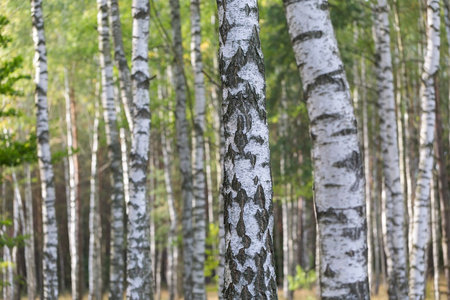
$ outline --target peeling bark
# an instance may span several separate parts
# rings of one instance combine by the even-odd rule
[[[328,2],[324,0],[316,0],[294,1],[284,0],[284,4],[290,36],[302,80],[310,121],[310,131],[313,142],[312,155],[315,175],[314,184],[314,193],[320,254],[319,272],[321,297],[325,299],[370,299],[367,270],[367,242],[366,237],[367,229],[364,196],[364,178],[363,163],[359,147],[356,121],[350,97],[348,84],[335,37],[328,10]]]
[[[47,67],[47,58],[44,27],[44,17],[42,7],[43,0],[31,0],[31,8],[33,39],[35,50],[35,55],[34,62],[36,70],[35,77],[35,98],[37,122],[36,125],[36,132],[38,143],[38,158],[41,182],[42,202],[43,237],[43,295],[45,299],[53,300],[58,298],[57,255],[58,257],[58,230],[56,222],[54,176],[51,158],[48,108],[47,99],[48,78]]]

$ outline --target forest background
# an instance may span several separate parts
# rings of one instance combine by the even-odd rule
[[[90,168],[95,109],[100,97],[100,68],[98,54],[97,7],[92,1],[75,1],[54,0],[43,3],[47,42],[49,85],[48,94],[51,143],[55,176],[57,223],[59,235],[59,285],[62,292],[69,290],[71,280],[68,229],[68,152],[78,156],[79,165],[80,237],[81,286],[87,291],[88,279]],[[308,114],[281,1],[263,0],[259,2],[261,31],[260,35],[266,71],[267,101],[275,208],[274,248],[278,282],[281,287],[287,276],[295,276],[295,268],[285,271],[283,240],[292,240],[293,265],[300,265],[303,271],[314,272],[316,247],[313,201],[313,182]],[[18,149],[33,149],[35,133],[33,67],[34,48],[31,33],[30,3],[26,0],[7,0],[0,3],[0,15],[8,20],[0,22],[1,37],[11,37],[0,51],[0,59],[5,75],[0,84],[0,110],[1,148],[0,157],[2,180],[1,203],[3,219],[12,217],[15,196],[13,174],[17,174],[20,190],[25,195],[26,163],[31,163],[31,188],[33,203],[35,250],[38,286],[41,286],[40,259],[42,255],[42,223],[41,198],[38,169],[33,157],[26,157]],[[167,2],[152,0],[150,16],[149,62],[151,73],[150,89],[151,131],[149,185],[148,199],[151,204],[152,257],[157,285],[166,286],[167,241],[170,229],[167,188],[164,176],[169,166],[178,219],[182,216],[181,185],[176,148],[174,109],[175,97],[169,65],[173,62],[170,8]],[[371,201],[375,204],[369,229],[374,232],[373,242],[379,246],[374,251],[373,276],[375,291],[387,279],[381,226],[382,204],[382,173],[375,71],[376,58],[372,30],[371,1],[348,1],[330,0],[330,12],[350,86],[362,145],[366,142],[363,132],[367,132],[369,162],[365,167],[370,170]],[[412,187],[403,188],[406,194],[411,194],[418,169],[418,138],[420,114],[420,77],[426,44],[425,28],[426,16],[424,1],[389,0],[395,91],[398,99],[396,111],[397,115],[401,161],[409,165],[409,174],[404,170],[404,182],[410,176]],[[217,5],[214,0],[201,1],[202,49],[207,99],[205,142],[205,158],[208,229],[205,275],[209,284],[216,287],[218,263],[218,206],[222,167],[220,163],[220,101],[217,95],[220,81],[217,62],[218,36]],[[109,282],[110,208],[110,182],[105,125],[100,119],[97,175],[100,207],[103,283]],[[450,133],[449,68],[448,23],[442,21],[440,69],[436,89],[440,101],[438,109],[443,120],[440,144],[446,154],[441,158],[447,171]],[[184,52],[183,57],[188,90],[188,132],[193,135],[194,108],[195,103],[193,70],[190,61],[190,1],[180,0]],[[119,1],[125,52],[129,62],[131,54],[131,1]],[[67,149],[66,98],[71,102],[78,146],[73,149]],[[24,249],[19,247],[16,262],[15,280],[18,291],[26,291],[26,285],[18,279],[26,274]],[[129,138],[125,112],[121,107],[119,127],[125,129],[125,138]],[[168,166],[164,163],[163,152],[168,143],[171,149]],[[20,233],[10,226],[2,230],[9,236]],[[181,290],[182,258],[180,254],[178,289]],[[283,235],[287,222],[294,228],[289,235]],[[182,247],[181,231],[178,227],[177,247]],[[430,246],[429,272],[434,271],[431,252]],[[442,253],[438,251],[439,265],[442,272]],[[446,11],[443,4],[442,17]],[[7,65],[12,58],[15,63]],[[115,81],[118,75],[115,67]]]

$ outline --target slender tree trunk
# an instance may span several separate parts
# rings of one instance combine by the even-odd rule
[[[194,122],[195,137],[194,174],[194,206],[193,210],[194,224],[193,230],[194,232],[194,245],[192,278],[193,284],[192,290],[193,299],[201,300],[206,299],[204,268],[205,261],[206,215],[205,187],[204,156],[204,141],[206,101],[201,48],[200,0],[190,0],[191,22],[191,62],[194,72],[195,101]]]
[[[18,238],[21,231],[21,227],[23,228],[24,223],[23,210],[23,204],[17,179],[16,174],[13,168],[12,174],[14,190],[13,211],[13,238]],[[11,289],[11,299],[20,299],[20,286],[18,283],[17,279],[19,275],[18,270],[18,249],[19,245],[15,245],[12,249],[12,258],[11,263],[13,264],[7,267],[12,268],[11,272],[13,275],[13,281],[9,282]]]
[[[65,78],[65,96],[66,114],[67,136],[68,161],[69,171],[69,206],[68,223],[70,248],[71,266],[71,277],[72,299],[75,300],[79,300],[81,296],[79,292],[80,282],[80,278],[79,247],[78,249],[79,241],[78,239],[79,235],[79,206],[77,189],[79,180],[78,169],[78,163],[77,154],[74,152],[77,148],[75,119],[71,118],[76,114],[72,110],[73,107],[71,101],[67,71],[66,69]]]
[[[161,250],[158,252],[158,256],[156,260],[155,276],[156,280],[155,284],[156,292],[156,299],[159,300],[161,299],[161,272],[162,260],[163,250]]]
[[[119,8],[118,5],[118,0],[108,0],[109,12],[111,29],[114,45],[114,57],[118,71],[119,75],[120,96],[125,112],[126,117],[130,131],[133,131],[132,116],[133,101],[132,96],[132,87],[130,71],[128,65],[125,53],[123,42]]]
[[[98,25],[100,58],[100,62],[102,77],[102,103],[105,123],[108,148],[108,156],[111,163],[110,165],[112,178],[111,213],[111,240],[109,298],[111,300],[122,300],[124,289],[124,206],[124,193],[121,152],[119,139],[117,129],[117,122],[113,78],[113,70],[110,52],[110,44],[108,20],[108,9],[106,0],[98,0],[97,5],[98,13],[97,17]]]
[[[439,210],[437,201],[436,196],[436,192],[435,181],[432,177],[431,184],[430,200],[431,204],[431,217],[432,251],[433,255],[434,285],[434,296],[435,300],[440,300],[439,283],[439,256],[440,252],[439,245]]]
[[[207,191],[208,214],[208,218],[209,224],[214,224],[214,211],[213,190],[211,164],[212,164],[210,146],[209,142],[210,142],[208,138],[205,138],[205,160],[206,160],[205,164]],[[215,247],[215,245],[212,246]]]
[[[217,0],[220,28],[220,47],[219,52],[223,90],[223,115],[225,143],[223,195],[224,199],[225,245],[226,249],[225,260],[225,279],[222,297],[226,299],[277,299],[277,288],[274,261],[273,232],[274,218],[273,220],[272,184],[270,168],[269,136],[265,103],[265,90],[264,67],[259,35],[259,26],[257,1],[253,0],[234,1],[230,0]]]
[[[31,173],[29,163],[25,163],[25,174],[26,178],[25,189],[25,211],[26,215],[24,227],[25,227],[25,233],[28,237],[25,242],[25,256],[26,262],[27,284],[27,294],[29,300],[35,300],[37,292],[36,277],[35,247],[34,246],[34,233],[33,210],[33,203],[31,181]]]
[[[444,157],[442,130],[443,126],[440,111],[443,107],[438,101],[436,104],[436,135],[435,152],[436,158],[439,168],[439,194],[441,215],[442,233],[442,244],[443,252],[444,270],[446,279],[447,291],[447,299],[450,300],[450,209],[448,189],[448,181],[445,164]],[[444,5],[445,25],[447,37],[447,41],[450,42],[450,2],[447,0],[443,0]]]
[[[188,123],[186,117],[186,107],[187,103],[186,92],[186,84],[184,74],[183,49],[182,43],[179,0],[170,0],[171,14],[171,19],[173,34],[174,61],[173,66],[173,83],[175,88],[176,100],[176,109],[175,113],[176,119],[176,125],[177,147],[180,161],[181,185],[183,204],[183,215],[182,219],[183,235],[183,258],[184,262],[183,275],[183,282],[184,296],[186,300],[191,300],[193,283],[192,279],[193,259],[193,253],[194,249],[193,242],[192,217],[193,187],[193,182],[191,166],[191,158],[188,133]]]
[[[435,89],[434,82],[439,66],[439,55],[440,37],[439,33],[440,23],[440,5],[438,0],[427,0],[427,48],[422,76],[421,95],[421,109],[420,148],[419,170],[416,189],[416,196],[414,204],[414,213],[412,239],[412,245],[410,257],[410,297],[413,299],[424,299],[425,295],[426,281],[426,253],[428,237],[428,223],[429,207],[430,185],[433,163],[433,150],[435,119]]]
[[[364,197],[364,178],[363,163],[360,152],[355,117],[350,99],[349,89],[330,18],[328,10],[328,2],[323,0],[295,1],[284,0],[284,4],[290,36],[303,84],[311,126],[310,130],[313,143],[312,155],[315,175],[314,192],[320,254],[319,275],[321,296],[325,299],[370,299],[367,270],[367,258],[366,217]]]
[[[400,166],[399,149],[397,135],[397,122],[395,112],[395,99],[392,66],[392,58],[390,48],[390,36],[387,0],[379,0],[374,10],[375,26],[376,63],[377,73],[378,113],[380,120],[380,133],[383,163],[383,167],[386,189],[386,221],[387,256],[390,261],[388,263],[391,267],[388,273],[388,280],[389,284],[388,293],[391,300],[395,299],[408,300],[408,286],[406,258],[407,257],[405,233],[405,211]]]
[[[164,177],[169,210],[170,224],[167,246],[167,256],[168,260],[167,267],[167,280],[169,291],[169,300],[173,300],[177,298],[177,272],[178,250],[176,243],[176,237],[178,224],[176,210],[175,201],[172,188],[172,177],[170,165],[171,153],[171,142],[167,138],[168,135],[166,131],[166,127],[162,125],[161,136],[161,141],[163,158],[164,168]],[[160,119],[163,120],[165,119],[161,111],[160,115]]]
[[[129,177],[129,171],[127,141],[126,137],[127,133],[125,127],[122,125],[120,125],[119,130],[119,136],[121,155],[121,159],[123,174],[124,198],[126,206],[126,212],[128,216],[128,204],[130,200]],[[121,107],[119,102],[116,102],[116,112],[119,125],[122,124]],[[117,89],[115,89],[117,95]]]
[[[92,147],[91,164],[90,191],[89,218],[89,257],[88,261],[89,267],[89,300],[102,300],[102,295],[101,248],[100,244],[102,235],[99,204],[99,197],[97,185],[97,168],[98,138],[99,119],[100,115],[96,98],[95,108],[96,106],[95,117],[93,127]]]
[[[48,121],[47,96],[48,79],[47,68],[47,59],[44,28],[44,17],[42,7],[43,0],[31,0],[32,27],[35,50],[35,57],[34,61],[36,70],[35,77],[36,90],[35,91],[35,101],[37,110],[36,114],[37,118],[36,132],[38,143],[38,158],[41,182],[42,202],[43,234],[44,238],[43,245],[43,295],[45,299],[53,300],[58,298],[57,256],[58,236],[58,230],[56,222],[54,176],[51,160],[50,141],[49,125]]]
[[[130,200],[128,204],[128,226],[127,281],[127,300],[147,299],[152,300],[154,296],[153,291],[152,264],[150,254],[148,205],[146,189],[147,175],[147,169],[150,135],[149,71],[148,60],[149,14],[149,0],[133,0],[132,10],[133,20],[132,82],[133,86],[133,124],[132,145],[130,157]]]

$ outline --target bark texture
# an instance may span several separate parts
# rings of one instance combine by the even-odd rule
[[[223,195],[224,200],[225,248],[225,266],[223,298],[228,299],[277,299],[277,289],[274,263],[273,230],[274,221],[273,217],[272,186],[270,163],[269,136],[265,103],[265,85],[263,55],[261,49],[259,34],[259,21],[257,1],[253,0],[236,1],[228,0],[217,0],[219,16],[220,70],[223,87],[223,104],[222,108],[225,142]]]
[[[431,181],[430,193],[431,213],[431,229],[432,243],[433,265],[433,274],[434,300],[440,300],[439,281],[439,252],[440,254],[439,245],[439,210],[436,197],[436,190],[434,177]]]
[[[35,55],[34,62],[36,71],[35,74],[35,83],[36,87],[35,94],[36,113],[37,119],[36,128],[36,132],[38,143],[38,158],[41,182],[43,233],[44,238],[43,245],[43,295],[44,299],[56,300],[58,296],[57,260],[58,246],[58,230],[56,222],[54,176],[51,160],[49,122],[47,103],[48,73],[47,75],[47,58],[44,28],[44,17],[42,7],[43,0],[31,0],[32,31],[35,50]]]
[[[195,108],[194,127],[195,132],[194,155],[194,191],[193,218],[194,224],[193,229],[194,245],[192,279],[193,283],[192,294],[194,299],[201,300],[206,299],[204,268],[205,261],[206,215],[205,183],[204,160],[204,140],[205,122],[206,100],[201,47],[200,0],[190,0],[191,24],[191,63],[193,67],[194,73]]]
[[[130,157],[130,200],[127,204],[128,210],[128,228],[127,275],[127,300],[154,299],[153,290],[152,267],[150,254],[149,223],[147,193],[147,170],[150,135],[149,71],[148,60],[149,14],[149,0],[133,0],[132,11],[133,18],[132,61],[133,107],[133,122],[132,145]]]
[[[397,135],[397,120],[395,110],[395,98],[394,89],[392,59],[390,47],[390,35],[388,11],[388,5],[386,0],[378,0],[374,10],[375,27],[374,34],[376,54],[378,109],[381,145],[383,164],[383,172],[385,180],[386,192],[386,229],[388,268],[389,299],[393,300],[395,299],[408,300],[407,259],[406,243],[405,232],[405,210],[402,184],[400,169],[399,149]]]
[[[124,288],[124,227],[124,192],[121,153],[119,138],[117,128],[117,122],[113,78],[113,67],[111,59],[110,41],[108,19],[108,9],[106,0],[98,0],[97,5],[98,13],[97,17],[99,38],[100,62],[102,78],[102,101],[108,148],[108,156],[111,163],[110,165],[112,177],[111,216],[111,243],[110,268],[109,299],[114,300],[122,299]]]
[[[32,196],[31,175],[30,167],[27,162],[25,165],[25,174],[26,178],[25,189],[25,215],[24,234],[28,236],[25,242],[25,253],[27,280],[27,294],[29,300],[33,300],[36,298],[37,290],[36,273],[35,250],[34,243],[33,200]]]
[[[119,75],[120,97],[122,101],[124,107],[125,113],[130,130],[133,131],[132,116],[132,109],[133,105],[131,76],[126,57],[123,42],[121,24],[120,17],[120,13],[117,0],[108,0],[110,19],[111,29],[114,45],[114,57],[117,67]]]
[[[193,258],[193,253],[194,249],[193,242],[192,213],[193,191],[193,182],[191,164],[191,158],[188,133],[188,123],[186,117],[186,107],[187,103],[186,92],[186,84],[184,74],[183,51],[181,31],[180,12],[180,7],[179,0],[170,0],[172,32],[174,55],[173,72],[173,83],[175,88],[176,102],[176,111],[175,109],[177,146],[180,162],[181,183],[183,208],[182,224],[183,230],[183,258],[184,262],[183,275],[183,282],[184,296],[186,300],[192,299],[192,290],[193,284],[192,280]]]
[[[96,103],[96,108],[93,129],[92,145],[91,166],[90,189],[89,218],[89,256],[88,260],[89,270],[89,289],[88,300],[102,300],[102,285],[101,278],[102,280],[101,265],[101,246],[100,242],[102,233],[101,229],[101,225],[99,205],[99,198],[96,179],[97,177],[97,155],[99,143],[98,129],[99,127],[99,119],[100,115],[97,102]]]
[[[430,182],[432,178],[433,158],[433,149],[435,122],[435,89],[434,85],[435,77],[438,71],[439,63],[440,34],[439,30],[440,26],[440,4],[438,0],[427,0],[427,46],[422,75],[421,76],[422,82],[420,90],[421,104],[421,117],[419,151],[419,164],[417,182],[415,194],[412,239],[412,247],[410,251],[410,264],[409,295],[411,299],[425,299],[426,277],[426,260],[427,246],[429,238],[429,228],[428,224],[429,216],[429,212]]]
[[[320,252],[319,274],[321,295],[322,299],[370,299],[367,270],[367,246],[366,233],[367,229],[365,215],[363,162],[359,148],[356,121],[350,98],[348,84],[335,37],[328,10],[328,2],[324,0],[316,0],[294,1],[284,0],[284,4],[290,36],[303,84],[311,126],[310,131],[313,142],[312,156],[315,175],[314,186],[316,217],[318,224],[318,240]]]

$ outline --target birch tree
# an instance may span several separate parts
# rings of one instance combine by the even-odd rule
[[[193,263],[192,265],[194,247],[193,246],[192,213],[193,191],[193,182],[191,164],[191,158],[188,133],[188,125],[186,117],[186,106],[187,102],[186,93],[186,79],[184,75],[183,50],[182,42],[180,16],[180,7],[179,0],[170,0],[172,33],[174,56],[174,61],[172,65],[173,73],[173,82],[175,90],[176,104],[175,114],[176,120],[176,127],[177,147],[180,163],[181,183],[181,187],[183,207],[182,226],[183,230],[183,259],[184,263],[183,274],[183,284],[184,296],[186,300],[192,299],[192,288],[193,284],[192,277],[192,273]]]
[[[24,168],[25,168],[26,183],[25,184],[25,220],[24,229],[25,233],[28,237],[25,242],[25,258],[26,262],[27,284],[27,294],[29,300],[34,300],[36,296],[37,285],[36,280],[36,265],[35,258],[34,235],[34,231],[33,202],[31,182],[31,174],[30,167],[28,163],[26,163]]]
[[[132,145],[130,157],[130,200],[128,204],[128,228],[127,279],[127,299],[132,300],[146,299],[153,300],[153,292],[152,267],[150,251],[148,205],[146,189],[147,177],[147,169],[150,135],[149,73],[148,60],[149,14],[149,0],[134,0],[132,5],[133,25],[132,43],[133,47],[132,56],[133,109],[133,122]]]
[[[421,116],[419,150],[419,164],[416,189],[415,194],[413,226],[412,237],[412,246],[410,254],[410,263],[409,296],[413,299],[424,299],[425,295],[426,279],[426,253],[429,234],[428,224],[430,188],[430,181],[432,177],[433,159],[433,149],[435,122],[435,89],[434,84],[439,65],[440,31],[440,4],[438,0],[427,0],[427,45],[422,74],[421,76],[422,82],[420,90],[421,106]]]
[[[190,0],[191,22],[191,61],[194,71],[195,103],[194,120],[195,140],[194,147],[195,151],[194,168],[194,197],[193,214],[194,224],[193,228],[194,236],[192,283],[193,281],[192,293],[193,299],[197,299],[202,300],[206,298],[204,268],[205,260],[206,216],[205,211],[206,206],[205,195],[204,149],[205,112],[206,110],[206,96],[203,72],[203,66],[201,48],[200,0]]]
[[[261,49],[259,34],[259,12],[256,0],[233,1],[229,0],[218,0],[219,30],[221,77],[223,88],[223,121],[225,141],[223,196],[224,200],[225,243],[226,248],[223,298],[228,299],[277,298],[277,289],[274,263],[272,182],[270,168],[270,156],[267,117],[265,102],[265,85],[263,55]]]
[[[110,270],[109,299],[114,300],[122,299],[124,289],[123,285],[124,275],[124,214],[124,193],[121,154],[120,144],[117,129],[117,121],[113,80],[113,69],[110,51],[110,44],[108,20],[108,9],[106,0],[97,0],[97,6],[98,38],[100,54],[100,59],[102,90],[101,96],[105,123],[109,157],[112,179],[111,210],[111,239]]]
[[[69,200],[68,219],[69,239],[71,263],[71,277],[72,299],[77,300],[81,297],[79,291],[80,280],[79,276],[80,272],[79,251],[79,220],[78,185],[79,181],[78,168],[78,161],[77,154],[73,152],[77,147],[76,132],[75,115],[74,108],[70,94],[67,71],[66,69],[65,78],[65,94],[67,137],[68,160],[69,172]]]
[[[43,293],[44,299],[54,300],[58,299],[57,255],[58,251],[58,230],[56,222],[54,176],[51,160],[49,122],[47,103],[48,73],[47,72],[47,58],[44,28],[44,18],[42,6],[43,0],[31,0],[32,29],[35,52],[34,62],[36,71],[35,74],[35,98],[37,122],[36,125],[36,134],[38,142],[38,158],[41,182],[42,203],[43,237]]]
[[[383,167],[386,189],[386,216],[390,216],[386,219],[387,256],[388,260],[388,278],[389,286],[388,290],[390,299],[408,299],[408,283],[406,266],[406,259],[407,255],[406,246],[406,241],[404,233],[405,226],[405,211],[402,182],[400,174],[400,166],[399,151],[397,135],[397,120],[395,112],[395,100],[393,76],[392,69],[392,58],[390,48],[390,34],[389,27],[388,6],[386,0],[378,0],[374,10],[375,41],[376,55],[378,106],[378,113],[380,121],[380,133]]]
[[[90,189],[89,218],[89,256],[88,260],[89,270],[89,289],[88,300],[102,300],[101,252],[101,246],[100,242],[102,233],[101,228],[98,190],[97,185],[97,164],[98,142],[98,132],[100,112],[96,101],[95,108],[95,116],[93,126],[92,145],[91,166]]]
[[[290,36],[302,80],[304,93],[307,100],[307,107],[310,121],[310,131],[313,143],[312,155],[315,176],[314,177],[316,217],[318,224],[318,247],[320,254],[319,272],[321,296],[325,299],[370,299],[367,272],[367,252],[363,164],[359,148],[356,121],[351,103],[348,84],[335,37],[328,10],[328,2],[323,0],[290,1],[284,0],[284,4]]]
[[[133,130],[132,117],[132,108],[133,106],[131,77],[130,72],[125,54],[124,46],[123,41],[119,8],[117,0],[108,0],[108,4],[109,10],[111,30],[114,44],[114,57],[117,67],[119,76],[120,96],[122,103],[124,107],[126,118],[131,132]]]
[[[431,181],[430,193],[431,213],[430,212],[431,218],[431,237],[432,243],[433,265],[433,272],[434,300],[440,300],[439,281],[439,237],[439,210],[436,197],[436,192],[434,176]]]

